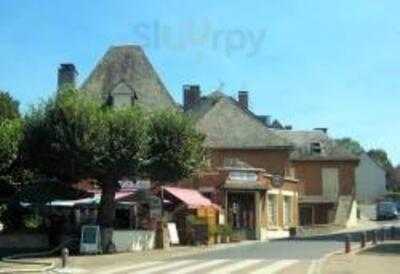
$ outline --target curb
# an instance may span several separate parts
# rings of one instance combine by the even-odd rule
[[[376,244],[370,243],[372,242],[366,243],[365,247],[363,248],[362,249],[360,245],[356,246],[358,247],[352,248],[350,253],[346,253],[341,249],[332,252],[327,254],[316,262],[316,266],[311,266],[308,271],[307,274],[321,274],[322,267],[325,262],[331,257],[335,255],[352,256],[356,255],[361,252],[364,251],[371,249],[382,244],[384,244],[391,241],[392,240],[388,240],[384,242],[379,242]]]

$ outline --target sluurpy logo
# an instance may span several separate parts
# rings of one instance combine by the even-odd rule
[[[134,26],[134,36],[143,47],[149,47],[157,49],[175,50],[179,51],[192,50],[205,51],[209,50],[216,51],[222,51],[228,58],[235,54],[241,53],[248,57],[254,57],[261,49],[266,37],[266,29],[253,30],[246,27],[227,29],[219,28],[215,27],[209,20],[195,21],[189,21],[174,25],[168,24],[155,20],[154,22],[146,23],[139,23]]]

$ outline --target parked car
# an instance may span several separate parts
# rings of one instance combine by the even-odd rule
[[[395,203],[391,202],[379,202],[377,205],[377,220],[385,220],[394,219],[398,218],[399,214],[398,211],[397,206]]]
[[[400,215],[400,201],[396,201],[395,204],[398,212]]]

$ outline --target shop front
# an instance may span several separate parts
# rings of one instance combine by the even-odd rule
[[[227,221],[234,231],[241,239],[254,240],[262,240],[289,235],[289,228],[297,226],[298,222],[298,201],[297,180],[268,174],[263,170],[259,168],[243,167],[231,167],[222,169],[226,174],[226,179],[223,185],[224,199],[224,205]]]
[[[255,192],[249,191],[250,192],[228,191],[227,196],[227,220],[230,225],[235,232],[239,234],[243,237],[249,239],[256,239],[256,211]]]

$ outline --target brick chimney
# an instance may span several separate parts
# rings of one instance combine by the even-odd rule
[[[200,86],[198,85],[184,85],[183,88],[183,105],[185,111],[194,105],[200,100],[201,96]]]
[[[248,109],[248,105],[249,99],[248,100],[249,94],[249,92],[247,91],[239,91],[238,94],[238,101],[241,106],[245,109]]]
[[[67,85],[71,86],[71,87],[75,88],[76,84],[76,77],[78,74],[74,64],[70,63],[62,63],[58,69],[58,89],[60,89]]]
[[[326,134],[328,133],[328,128],[324,128],[320,127],[318,128],[314,128],[315,131],[320,131]]]

